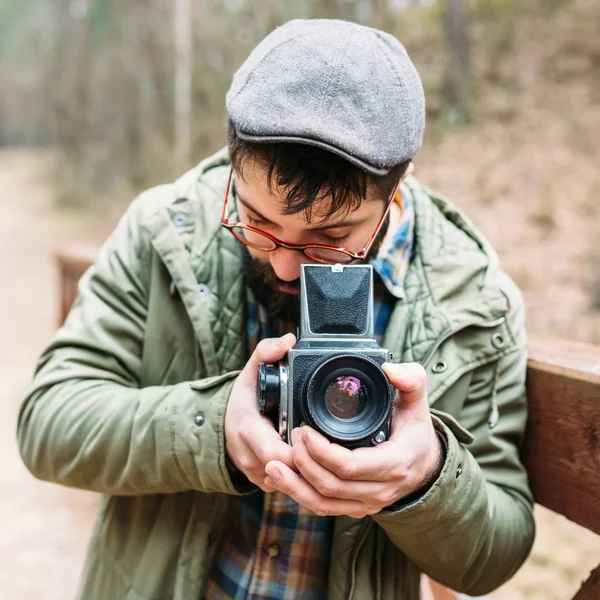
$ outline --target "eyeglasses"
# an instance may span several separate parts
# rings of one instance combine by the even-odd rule
[[[357,252],[338,246],[322,244],[308,244],[304,245],[287,243],[256,227],[240,222],[231,222],[227,215],[227,208],[233,175],[233,168],[231,168],[224,200],[221,221],[221,225],[230,230],[239,241],[254,249],[265,252],[271,252],[282,246],[287,249],[301,251],[310,259],[320,263],[348,263],[357,259],[364,259],[367,255],[372,244],[381,228],[394,200],[400,181],[395,185],[386,205],[384,212],[379,221],[376,228],[363,248]]]

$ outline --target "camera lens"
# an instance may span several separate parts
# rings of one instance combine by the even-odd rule
[[[338,355],[324,361],[315,368],[308,381],[303,398],[303,411],[310,422],[319,430],[333,440],[343,442],[356,442],[369,438],[379,431],[389,417],[393,401],[389,384],[385,375],[378,364],[366,357],[355,354],[351,355]]]
[[[331,415],[339,419],[349,419],[357,417],[364,413],[368,403],[368,389],[360,379],[351,375],[342,375],[335,378],[327,387],[324,393],[325,406]]]
[[[268,364],[260,362],[257,375],[257,406],[261,414],[271,416],[276,415],[279,408],[280,394],[280,373],[278,365]]]

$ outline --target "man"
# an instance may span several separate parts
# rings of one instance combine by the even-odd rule
[[[527,557],[533,538],[532,500],[518,451],[525,420],[525,359],[522,297],[500,268],[493,250],[460,212],[410,176],[412,158],[420,146],[424,125],[424,96],[419,78],[401,43],[382,32],[342,21],[293,21],[275,30],[255,49],[236,74],[227,96],[229,148],[206,160],[175,183],[148,190],[135,201],[82,280],[79,297],[63,328],[43,355],[20,416],[18,435],[22,457],[36,477],[105,494],[88,556],[81,593],[84,599],[301,598],[418,599],[421,572],[465,594],[485,594],[509,578]],[[289,446],[256,408],[257,363],[277,361],[295,344],[299,269],[301,263],[371,262],[376,273],[376,336],[399,362],[384,367],[397,392],[390,439],[376,447],[348,451],[307,427],[295,429]]]

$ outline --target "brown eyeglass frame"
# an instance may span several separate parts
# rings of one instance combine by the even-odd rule
[[[279,247],[283,247],[287,249],[301,251],[310,259],[319,262],[331,265],[331,261],[325,261],[310,255],[306,254],[305,250],[312,248],[327,250],[337,251],[346,255],[354,259],[364,259],[368,253],[371,246],[381,228],[393,202],[400,184],[400,180],[396,183],[388,200],[385,210],[376,227],[366,244],[359,252],[353,252],[345,248],[338,246],[323,244],[293,244],[282,241],[265,231],[251,225],[246,224],[242,222],[230,222],[227,216],[227,207],[233,174],[233,166],[230,170],[224,201],[221,219],[221,225],[230,230],[234,228],[242,228],[262,235],[269,239],[275,244],[275,248],[269,249],[261,249],[258,251],[270,252],[274,251]],[[254,246],[234,235],[232,230],[232,233],[237,240],[253,248]]]

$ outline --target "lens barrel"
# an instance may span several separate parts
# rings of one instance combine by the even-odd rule
[[[258,392],[257,397],[258,410],[262,414],[276,419],[279,410],[281,382],[279,365],[260,363],[259,364],[257,378],[257,388]]]

